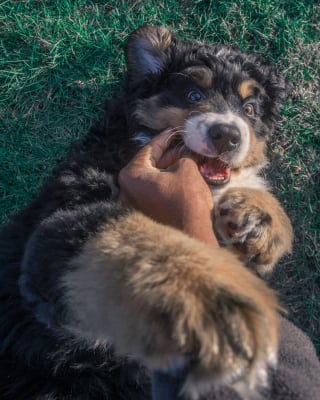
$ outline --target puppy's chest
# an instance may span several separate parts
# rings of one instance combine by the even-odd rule
[[[265,179],[258,175],[258,171],[253,168],[248,168],[235,175],[231,175],[231,179],[228,183],[222,187],[216,186],[211,187],[211,190],[215,205],[218,204],[219,200],[223,196],[225,192],[232,188],[247,189],[257,189],[263,191],[268,191],[270,188],[268,184]]]

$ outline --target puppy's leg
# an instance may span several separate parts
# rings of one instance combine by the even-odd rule
[[[139,358],[150,368],[167,370],[186,363],[189,369],[183,389],[194,398],[212,386],[221,384],[232,385],[238,389],[252,387],[265,381],[267,365],[275,361],[277,350],[277,301],[272,291],[258,278],[247,269],[228,250],[212,248],[208,245],[193,239],[176,230],[156,223],[137,212],[114,222],[110,221],[100,228],[100,233],[88,240],[78,255],[71,260],[61,283],[65,294],[66,318],[68,328],[78,335],[84,336],[91,340],[111,340],[120,354],[131,354]]]
[[[270,272],[275,264],[281,256],[290,251],[293,237],[293,232],[289,219],[277,200],[268,192],[255,189],[232,188],[225,193],[220,200],[216,208],[215,224],[215,228],[225,244],[237,254],[247,265],[255,270],[260,274]]]

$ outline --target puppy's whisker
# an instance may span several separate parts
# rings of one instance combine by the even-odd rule
[[[174,137],[178,135],[176,134],[178,133],[174,132],[170,134],[166,140],[166,145],[169,145],[173,138]]]
[[[177,126],[179,127],[175,127],[171,134],[169,135],[167,139],[166,144],[169,144],[173,138],[173,137],[177,137],[175,138],[180,139],[181,134],[186,132],[181,130],[183,129],[183,126]]]
[[[178,153],[180,157],[187,152],[189,152],[189,150],[184,144],[182,145],[181,146]]]
[[[184,126],[177,126],[176,128],[175,126],[174,133],[174,134],[179,135],[180,132],[182,132],[180,131],[184,129]]]
[[[190,113],[190,115],[200,115],[203,113],[201,111],[197,110],[192,110]]]
[[[178,127],[177,126],[175,131],[177,135],[178,136],[182,134],[186,133],[186,130],[184,126],[179,127],[181,126]]]
[[[179,126],[178,125],[175,129],[175,132],[179,132],[185,130],[185,126],[183,125]]]
[[[185,134],[185,132],[180,132],[178,136],[176,137],[176,141],[179,142],[183,142],[183,138]]]
[[[172,74],[176,76],[188,77],[189,76],[185,73],[181,72],[177,72],[177,73]]]

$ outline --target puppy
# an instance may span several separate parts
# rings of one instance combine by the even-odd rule
[[[216,230],[222,242],[238,255],[251,268],[261,274],[269,272],[284,253],[290,251],[292,236],[291,225],[285,213],[275,198],[268,191],[270,186],[259,174],[267,162],[266,153],[266,142],[273,129],[280,102],[284,96],[284,81],[273,73],[269,66],[264,64],[257,56],[242,54],[225,46],[212,47],[202,46],[190,51],[191,43],[179,44],[177,52],[170,61],[170,74],[167,70],[168,66],[167,54],[171,51],[169,43],[164,41],[163,54],[155,53],[152,59],[150,48],[146,49],[147,57],[139,60],[142,64],[138,70],[148,69],[159,76],[162,72],[162,89],[156,94],[144,99],[138,100],[134,114],[139,125],[145,131],[136,133],[136,141],[146,144],[153,134],[146,133],[146,128],[160,131],[169,126],[176,127],[181,133],[185,146],[197,155],[200,172],[210,185],[216,206]],[[134,35],[129,42],[129,51],[136,52]],[[158,34],[168,40],[166,30]],[[185,60],[185,68],[181,63],[181,52]]]
[[[284,82],[258,56],[242,54],[225,46],[209,46],[191,42],[183,43],[168,30],[160,27],[142,27],[130,36],[126,49],[128,71],[122,94],[107,106],[105,121],[93,128],[81,144],[75,145],[66,159],[55,171],[36,199],[10,222],[0,235],[1,267],[0,393],[2,399],[150,399],[149,377],[145,368],[166,370],[182,365],[187,367],[183,390],[192,399],[226,385],[247,397],[267,383],[267,368],[276,363],[278,341],[277,302],[275,295],[256,274],[269,273],[279,258],[291,249],[292,231],[288,218],[276,199],[268,191],[268,185],[258,174],[266,163],[265,147],[284,97]],[[136,211],[125,209],[116,202],[118,192],[117,177],[120,170],[138,150],[139,146],[167,127],[176,128],[185,147],[195,154],[201,173],[210,186],[216,206],[215,227],[224,248],[214,249],[174,229],[157,223]]]

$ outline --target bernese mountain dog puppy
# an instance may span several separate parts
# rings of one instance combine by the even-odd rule
[[[266,164],[266,142],[272,131],[285,93],[284,81],[259,56],[244,54],[225,46],[213,46],[181,41],[169,30],[161,27],[143,27],[131,34],[126,47],[127,73],[121,94],[106,106],[105,120],[95,126],[84,140],[73,147],[65,161],[58,166],[35,200],[11,220],[0,234],[0,305],[0,396],[2,400],[36,399],[41,400],[134,400],[151,399],[149,370],[164,370],[182,363],[188,366],[183,388],[187,395],[197,398],[226,384],[245,395],[266,384],[268,367],[276,363],[278,341],[277,298],[259,276],[271,271],[278,259],[291,249],[292,229],[287,216],[259,173]],[[202,175],[212,190],[215,204],[215,228],[223,247],[215,249],[170,227],[159,224],[138,212],[124,207],[117,202],[119,172],[144,144],[168,126],[176,129],[178,141],[195,155]]]

